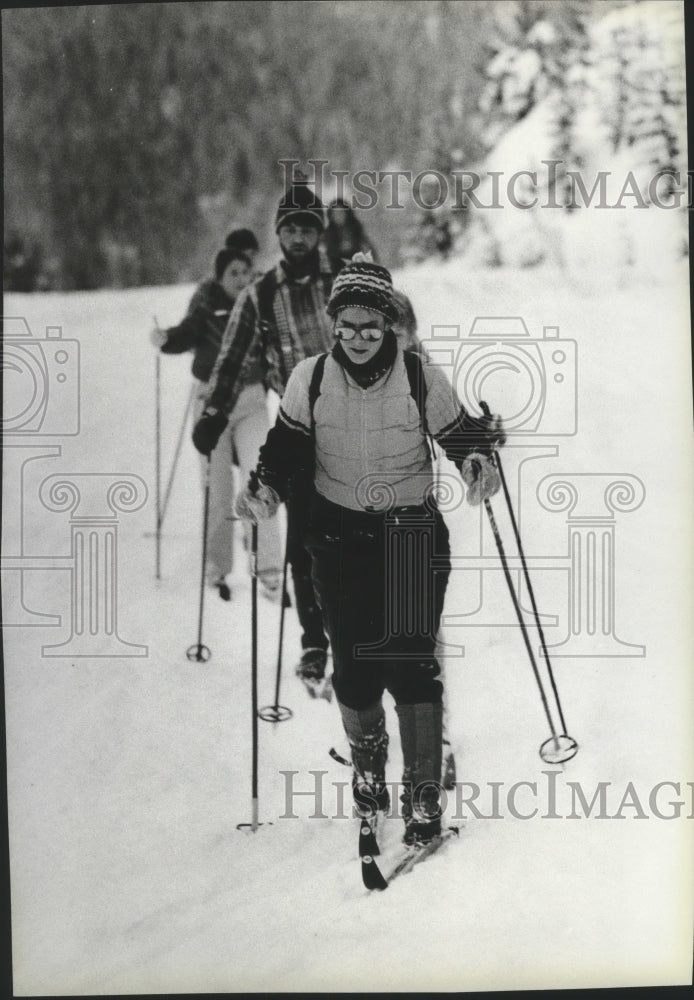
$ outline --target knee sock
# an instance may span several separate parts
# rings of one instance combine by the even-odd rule
[[[385,727],[385,712],[380,702],[361,710],[352,709],[338,701],[344,729],[352,751],[352,760],[356,771],[367,781],[385,781],[385,767],[387,760],[388,736]]]

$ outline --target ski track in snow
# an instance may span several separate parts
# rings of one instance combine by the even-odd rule
[[[5,314],[26,316],[36,336],[51,324],[81,343],[81,434],[58,440],[63,454],[29,464],[25,488],[25,554],[68,554],[68,518],[31,502],[34,485],[51,472],[135,473],[146,481],[151,495],[141,511],[119,515],[119,634],[149,648],[145,658],[48,658],[40,647],[65,637],[65,628],[5,629],[5,664],[15,992],[32,994],[282,990],[454,990],[645,985],[686,982],[690,971],[691,899],[681,895],[691,880],[691,823],[662,821],[567,819],[465,818],[459,839],[383,893],[366,894],[358,873],[356,820],[312,818],[309,798],[293,799],[297,819],[285,818],[285,771],[296,771],[296,790],[312,788],[311,771],[324,771],[326,811],[335,807],[334,782],[349,782],[349,771],[328,758],[330,745],[347,754],[336,705],[311,701],[291,672],[300,647],[294,610],[287,614],[282,701],[295,711],[292,722],[260,726],[260,828],[255,834],[235,830],[250,819],[250,585],[239,543],[231,604],[207,592],[203,640],[214,654],[207,664],[189,663],[184,652],[196,640],[202,507],[198,459],[187,437],[164,528],[161,582],[154,581],[154,353],[147,336],[154,313],[163,326],[178,320],[192,289],[177,287],[114,292],[6,296]],[[578,277],[540,270],[471,272],[458,260],[400,271],[395,282],[412,297],[423,337],[432,324],[460,323],[463,337],[476,315],[522,315],[536,340],[548,324],[578,343],[579,433],[559,440],[559,456],[537,459],[524,500],[522,527],[527,555],[566,555],[566,519],[538,507],[534,487],[549,473],[630,473],[644,482],[647,498],[638,511],[617,516],[616,631],[622,639],[647,646],[643,658],[555,659],[554,668],[568,724],[581,749],[559,780],[581,781],[590,797],[598,781],[614,782],[617,808],[627,781],[647,790],[659,780],[691,781],[691,684],[684,647],[685,596],[679,583],[689,567],[690,541],[669,528],[687,517],[692,480],[676,428],[689,426],[686,277],[677,271],[669,284],[617,285],[598,275]],[[549,734],[518,628],[459,628],[448,623],[445,639],[465,644],[465,658],[448,658],[449,726],[461,779],[483,787],[480,809],[490,813],[488,782],[546,781],[537,747]],[[189,358],[162,358],[164,484],[190,385]],[[49,570],[25,573],[24,605],[66,617],[70,610],[69,573]],[[278,608],[260,598],[260,705],[273,699]],[[538,604],[566,623],[567,571],[534,573]],[[491,620],[511,624],[513,614],[502,573],[485,575],[485,607]],[[466,507],[448,517],[453,552],[470,551],[481,513]],[[473,611],[476,598],[465,573],[453,572],[445,614]],[[390,780],[397,781],[401,764],[395,713],[389,700]],[[493,502],[508,552],[514,549],[500,498]],[[4,619],[10,622],[18,600],[9,583],[4,589]],[[16,510],[18,484],[5,477],[6,510]],[[402,825],[387,820],[384,843],[393,847]],[[510,484],[518,472],[514,452],[502,455]],[[548,642],[559,641],[561,629],[546,627]],[[5,540],[16,537],[17,524],[5,523]],[[520,810],[534,804],[519,791]]]

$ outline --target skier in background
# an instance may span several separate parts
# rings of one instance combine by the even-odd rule
[[[394,289],[392,295],[398,314],[397,320],[391,325],[402,350],[412,350],[424,355],[426,353],[418,337],[417,321],[411,301],[403,292]]]
[[[373,258],[377,261],[377,255],[353,209],[343,199],[335,199],[327,209],[328,224],[323,235],[323,243],[327,254],[330,260],[335,261],[348,262],[356,252],[371,252]]]
[[[333,323],[334,344],[328,354],[300,362],[290,376],[275,424],[260,452],[259,464],[235,506],[239,515],[262,524],[275,513],[296,468],[311,470],[313,485],[307,540],[312,559],[313,580],[329,631],[334,661],[333,684],[352,756],[354,804],[362,817],[390,808],[386,772],[388,741],[382,697],[387,688],[396,703],[404,765],[402,801],[406,844],[426,843],[441,832],[442,692],[436,642],[450,568],[448,531],[433,494],[433,469],[423,425],[462,472],[470,502],[477,504],[499,490],[499,476],[488,456],[505,440],[499,418],[473,418],[462,408],[441,367],[404,355],[392,328],[399,318],[389,271],[359,253],[335,278],[327,309]],[[391,572],[387,532],[401,523],[407,524],[408,544],[401,547],[398,572]],[[422,373],[427,387],[415,409],[410,362]],[[398,629],[397,608],[412,612]],[[371,659],[363,647],[379,649]]]
[[[255,234],[249,228],[240,228],[230,232],[227,236],[225,242],[225,248],[242,252],[250,261],[252,274],[251,275],[252,279],[257,276],[256,267],[256,260],[259,250],[259,245]]]
[[[208,557],[207,583],[215,587],[224,601],[231,600],[231,590],[227,577],[232,572],[234,557],[233,544],[234,462],[238,465],[244,482],[257,460],[258,450],[266,435],[269,425],[265,394],[258,371],[248,372],[219,446],[210,462],[209,475],[210,497],[207,547]],[[202,414],[207,396],[207,385],[219,351],[223,333],[237,298],[252,276],[252,260],[237,246],[257,247],[257,242],[249,229],[231,233],[227,238],[227,246],[216,255],[213,278],[203,281],[192,297],[186,315],[180,324],[165,330],[155,329],[152,334],[152,343],[167,355],[193,351],[192,373],[196,381],[195,420]],[[279,600],[281,587],[281,548],[277,524],[263,526],[258,537],[258,574],[262,592],[271,599]],[[207,473],[207,460],[201,463],[204,486]]]
[[[282,255],[279,263],[242,292],[227,324],[222,346],[210,382],[208,402],[194,428],[193,439],[196,449],[206,456],[215,450],[249,372],[255,373],[266,389],[274,389],[281,398],[293,369],[300,361],[329,349],[332,344],[331,323],[325,311],[333,280],[333,266],[318,242],[324,227],[324,205],[303,179],[291,184],[281,199],[276,213],[275,226]],[[310,558],[304,544],[308,501],[306,483],[296,476],[287,495],[287,557],[291,568],[298,615],[302,631],[302,653],[295,671],[312,694],[323,686],[327,662],[328,639],[313,589]]]

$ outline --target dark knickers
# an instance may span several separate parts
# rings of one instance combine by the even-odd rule
[[[306,477],[297,476],[292,483],[287,500],[287,558],[292,571],[297,613],[302,630],[302,647],[327,649],[328,645],[322,614],[315,595],[312,579],[311,557],[305,546],[311,500],[313,493],[313,485]]]
[[[307,543],[312,559],[313,582],[330,638],[333,657],[333,685],[339,702],[358,711],[377,703],[386,689],[399,705],[441,701],[440,668],[434,653],[450,568],[449,534],[440,511],[421,507],[397,508],[385,515],[350,511],[319,498],[314,502]]]

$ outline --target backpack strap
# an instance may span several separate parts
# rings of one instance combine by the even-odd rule
[[[273,303],[276,284],[276,278],[274,269],[270,269],[259,281],[257,287],[258,316],[261,325],[270,326],[274,325],[274,318]]]
[[[326,361],[328,356],[327,352],[319,355],[313,370],[309,386],[309,392],[308,397],[311,422],[311,432],[313,437],[315,437],[315,428],[314,407],[319,395]]]
[[[427,389],[423,367],[419,354],[410,350],[404,350],[403,355],[411,393],[420,414],[422,429],[427,439],[427,443],[433,455],[433,451],[426,420],[426,407]],[[326,361],[329,354],[325,353],[318,356],[311,377],[308,396],[312,435],[315,435],[315,427],[314,408],[319,395]]]
[[[407,349],[402,352],[410,386],[410,391],[419,411],[423,430],[425,434],[429,434],[426,418],[427,385],[425,380],[423,367],[419,354],[414,351]]]
[[[430,457],[434,458],[435,454],[432,437],[429,431],[426,416],[427,386],[421,357],[416,351],[406,348],[403,352],[403,357],[410,386],[410,391],[419,411],[421,427],[426,439]]]

